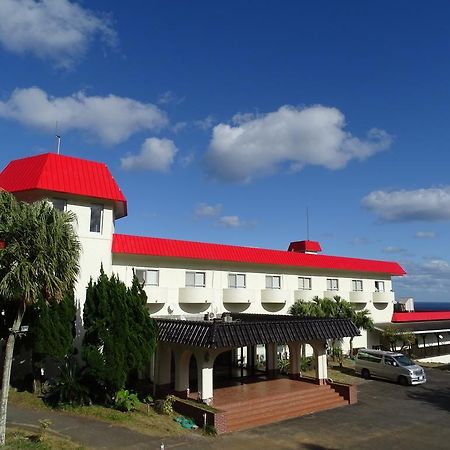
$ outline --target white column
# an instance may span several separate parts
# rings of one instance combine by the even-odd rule
[[[299,367],[300,357],[300,353],[301,343],[299,342],[292,342],[290,343],[289,344],[289,363],[290,361],[289,370],[289,374],[291,378],[297,378],[299,375],[300,371]]]
[[[209,405],[213,403],[213,370],[214,360],[216,355],[211,351],[207,350],[204,350],[196,352],[196,356],[198,376],[198,392],[199,400]]]
[[[179,350],[174,352],[175,362],[175,390],[179,396],[187,397],[189,388],[189,365],[192,352],[188,350]]]
[[[316,366],[316,377],[320,385],[321,384],[326,384],[326,380],[328,379],[327,370],[327,344],[325,340],[321,341],[316,341],[311,343],[314,350],[314,354]]]

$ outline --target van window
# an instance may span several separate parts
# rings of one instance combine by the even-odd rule
[[[361,350],[358,354],[358,359],[372,362],[376,363],[380,363],[382,358],[381,355],[378,355],[367,352],[363,352]]]
[[[396,366],[397,364],[394,359],[395,358],[393,358],[389,356],[385,356],[384,359],[385,364],[388,365],[392,366]]]

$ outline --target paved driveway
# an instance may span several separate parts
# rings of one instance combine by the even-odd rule
[[[205,449],[250,450],[300,449],[321,450],[344,449],[405,449],[409,450],[438,449],[450,449],[450,373],[435,369],[427,371],[428,381],[425,385],[404,387],[386,381],[372,380],[360,384],[358,388],[359,402],[355,405],[328,411],[257,428],[247,431],[220,436],[205,442],[201,447]],[[198,443],[188,446],[184,445],[176,448],[191,449],[198,448]]]

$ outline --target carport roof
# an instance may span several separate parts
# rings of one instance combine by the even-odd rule
[[[287,343],[297,341],[309,342],[315,340],[322,340],[356,336],[360,334],[358,329],[349,319],[307,318],[298,318],[294,316],[280,315],[245,314],[230,314],[232,320],[228,322],[221,320],[185,320],[157,318],[159,329],[158,341],[207,348],[234,348],[252,345],[272,343]]]

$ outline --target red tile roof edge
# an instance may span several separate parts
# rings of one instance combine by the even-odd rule
[[[121,254],[140,255],[177,258],[241,263],[252,264],[330,269],[359,272],[380,273],[401,276],[406,273],[398,263],[345,257],[311,254],[259,248],[169,239],[118,234],[113,234],[112,254]]]
[[[450,311],[429,311],[425,312],[394,312],[391,321],[395,323],[416,322],[425,321],[450,320]]]

